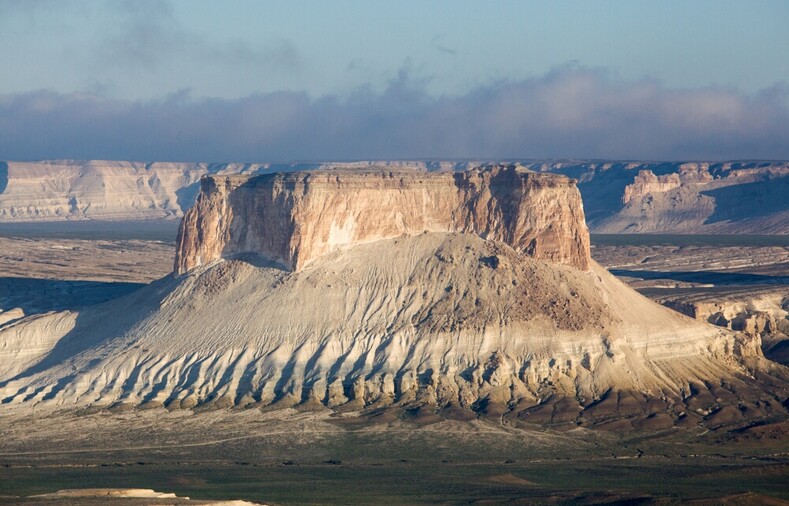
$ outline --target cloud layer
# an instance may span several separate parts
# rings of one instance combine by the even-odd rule
[[[744,95],[732,90],[717,88],[675,90],[652,81],[624,82],[610,77],[605,71],[566,66],[536,79],[492,84],[456,97],[432,97],[404,72],[379,94],[364,87],[347,96],[326,96],[315,99],[297,91],[258,94],[239,99],[192,99],[187,91],[148,103],[113,100],[92,94],[64,94],[42,91],[0,97],[0,158],[18,160],[59,158],[206,161],[280,161],[353,159],[440,158],[590,158],[667,160],[686,159],[789,159],[789,89],[780,85],[754,95]]]

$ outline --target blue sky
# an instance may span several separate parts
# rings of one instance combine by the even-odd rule
[[[175,158],[231,160],[250,159],[472,157],[733,158],[789,158],[787,106],[789,75],[789,1],[503,1],[165,1],[0,0],[0,64],[5,71],[0,83],[0,158]],[[546,126],[541,130],[527,124],[525,114]],[[201,122],[206,125],[172,125],[177,119]],[[467,123],[482,120],[488,129],[469,128]],[[249,118],[252,109],[263,117]]]

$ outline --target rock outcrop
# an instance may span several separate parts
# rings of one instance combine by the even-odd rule
[[[789,288],[783,287],[737,287],[727,290],[718,290],[714,293],[700,293],[674,294],[654,298],[665,306],[698,320],[737,331],[761,339],[763,352],[769,359],[785,364],[789,364]]]
[[[5,177],[4,184],[0,184],[0,221],[21,221],[79,219],[142,219],[176,217],[181,215],[183,189],[194,185],[208,168],[197,164],[115,162],[109,161],[71,162],[11,162],[2,164]]]
[[[496,415],[511,411],[525,421],[573,424],[579,414],[604,422],[619,414],[618,399],[628,399],[644,417],[659,416],[664,428],[683,423],[690,409],[715,423],[715,412],[734,409],[739,421],[762,416],[778,395],[747,378],[758,367],[770,379],[757,338],[690,319],[640,296],[591,260],[580,198],[572,180],[558,175],[528,173],[514,166],[494,166],[457,173],[432,173],[383,169],[360,171],[330,170],[251,177],[206,176],[198,203],[183,219],[176,269],[184,274],[168,276],[130,294],[93,307],[13,320],[0,327],[0,351],[8,357],[0,371],[0,401],[8,405],[193,408],[197,407],[325,405],[333,409],[352,410],[390,406],[450,408]]]
[[[137,220],[178,218],[192,206],[199,191],[199,180],[205,174],[251,174],[328,168],[336,164],[314,163],[280,164],[260,163],[182,163],[162,162],[53,160],[30,162],[0,161],[0,222],[24,222],[74,220]],[[376,166],[397,169],[424,170],[454,170],[468,165],[468,163],[444,162],[397,161],[374,162],[360,161],[343,163],[342,166],[353,169],[362,169]]]
[[[474,234],[428,233],[361,244],[316,258],[310,267],[295,273],[232,259],[192,270],[183,276],[165,278],[129,295],[80,312],[79,317],[50,315],[45,321],[22,320],[0,330],[0,346],[25,358],[25,366],[0,371],[0,400],[6,404],[163,406],[178,408],[320,403],[333,408],[422,404],[480,410],[535,409],[545,402],[568,397],[575,406],[593,406],[611,390],[636,392],[638,398],[668,399],[684,412],[683,398],[725,379],[729,395],[756,409],[761,396],[744,382],[744,360],[760,358],[759,341],[684,317],[637,294],[592,261],[590,270],[532,259],[499,242],[485,240]],[[58,340],[52,333],[60,327],[66,333]],[[41,333],[40,343],[30,338]],[[18,364],[10,355],[7,364]]]
[[[635,178],[633,183],[625,187],[622,199],[622,204],[628,204],[632,199],[644,197],[649,194],[666,192],[679,187],[682,183],[678,174],[669,174],[658,176],[648,170],[641,170]]]
[[[493,166],[461,172],[434,173],[380,169],[362,171],[328,170],[250,177],[206,176],[198,203],[182,220],[176,272],[115,300],[89,307],[18,318],[0,325],[0,401],[10,409],[32,406],[108,408],[163,407],[174,409],[308,405],[350,411],[388,407],[446,409],[497,416],[515,412],[519,421],[576,424],[580,415],[600,423],[637,414],[666,428],[697,422],[717,425],[786,417],[783,370],[763,359],[759,338],[691,319],[642,297],[590,259],[583,209],[574,181],[563,176],[531,173],[513,166]]]
[[[543,162],[523,161],[519,165],[534,171],[564,174],[578,180],[590,231],[600,233],[718,233],[789,234],[789,205],[785,196],[789,188],[789,162],[605,162],[577,160]],[[316,170],[339,167],[360,170],[378,167],[393,170],[443,172],[463,171],[480,166],[483,162],[423,161],[362,161],[337,163],[323,162],[292,164],[249,163],[151,163],[116,161],[43,161],[39,162],[0,162],[0,221],[46,221],[72,219],[113,220],[143,220],[181,217],[193,204],[200,189],[199,179],[205,175],[256,174]]]
[[[663,162],[604,162],[566,161],[556,162],[524,163],[531,170],[565,174],[578,179],[592,233],[618,233],[789,234],[789,200],[785,197],[789,187],[789,162]]]
[[[317,258],[335,250],[373,241],[429,232],[454,232],[475,234],[487,239],[504,243],[536,259],[571,265],[583,270],[590,266],[589,238],[580,197],[573,180],[562,176],[531,173],[512,166],[492,166],[461,172],[433,172],[378,170],[329,170],[255,176],[208,176],[203,179],[201,193],[195,206],[185,216],[178,235],[175,272],[181,274],[219,259],[255,254],[294,270],[299,270]]]

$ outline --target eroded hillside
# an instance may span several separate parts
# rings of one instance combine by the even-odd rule
[[[177,273],[105,304],[14,319],[0,329],[0,350],[7,357],[0,375],[0,397],[10,406],[156,407],[189,409],[202,407],[323,405],[335,410],[428,407],[479,413],[508,413],[533,423],[603,423],[638,410],[638,418],[664,428],[689,424],[746,424],[766,417],[785,418],[782,367],[763,359],[759,339],[688,318],[645,299],[591,260],[578,190],[566,176],[530,173],[515,166],[491,166],[462,173],[400,173],[384,168],[356,173],[325,171],[273,176],[207,178],[198,204],[184,220],[178,256],[191,259]],[[213,187],[218,179],[232,183],[226,192]]]

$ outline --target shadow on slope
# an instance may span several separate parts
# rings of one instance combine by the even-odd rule
[[[778,284],[782,285],[789,284],[789,276],[776,276],[746,273],[724,272],[663,271],[616,269],[610,269],[610,272],[616,276],[637,278],[647,280],[654,280],[663,279],[687,282],[720,285],[773,285]]]
[[[197,196],[200,190],[200,181],[176,190],[175,192],[177,200],[177,205],[184,214],[189,209],[194,206]]]
[[[20,373],[0,382],[0,389],[15,381],[33,376],[55,366],[66,364],[88,350],[95,349],[101,344],[123,335],[142,319],[145,314],[156,308],[172,289],[173,281],[171,275],[147,285],[139,285],[131,287],[131,291],[123,301],[115,301],[119,296],[100,304],[93,305],[86,308],[78,314],[74,327],[56,342],[58,343],[37,362]],[[25,394],[25,398],[32,398],[46,388],[48,392],[43,399],[47,400],[53,398],[75,378],[77,374],[70,374],[59,378],[54,385],[27,392],[23,385],[18,392],[2,399],[1,403],[8,403],[17,395]],[[91,363],[97,363],[101,358],[92,358]]]
[[[146,285],[139,283],[84,281],[6,277],[0,277],[0,309],[6,310],[19,307],[27,314],[77,309],[83,307],[98,304],[121,297],[141,288]]]
[[[789,211],[789,177],[785,177],[750,183],[724,187],[712,190],[699,192],[703,195],[715,198],[715,211],[704,223],[711,224],[723,221],[738,221],[756,218],[761,218],[783,212]]]
[[[8,183],[8,164],[5,162],[0,162],[0,194],[4,192],[7,187]]]

